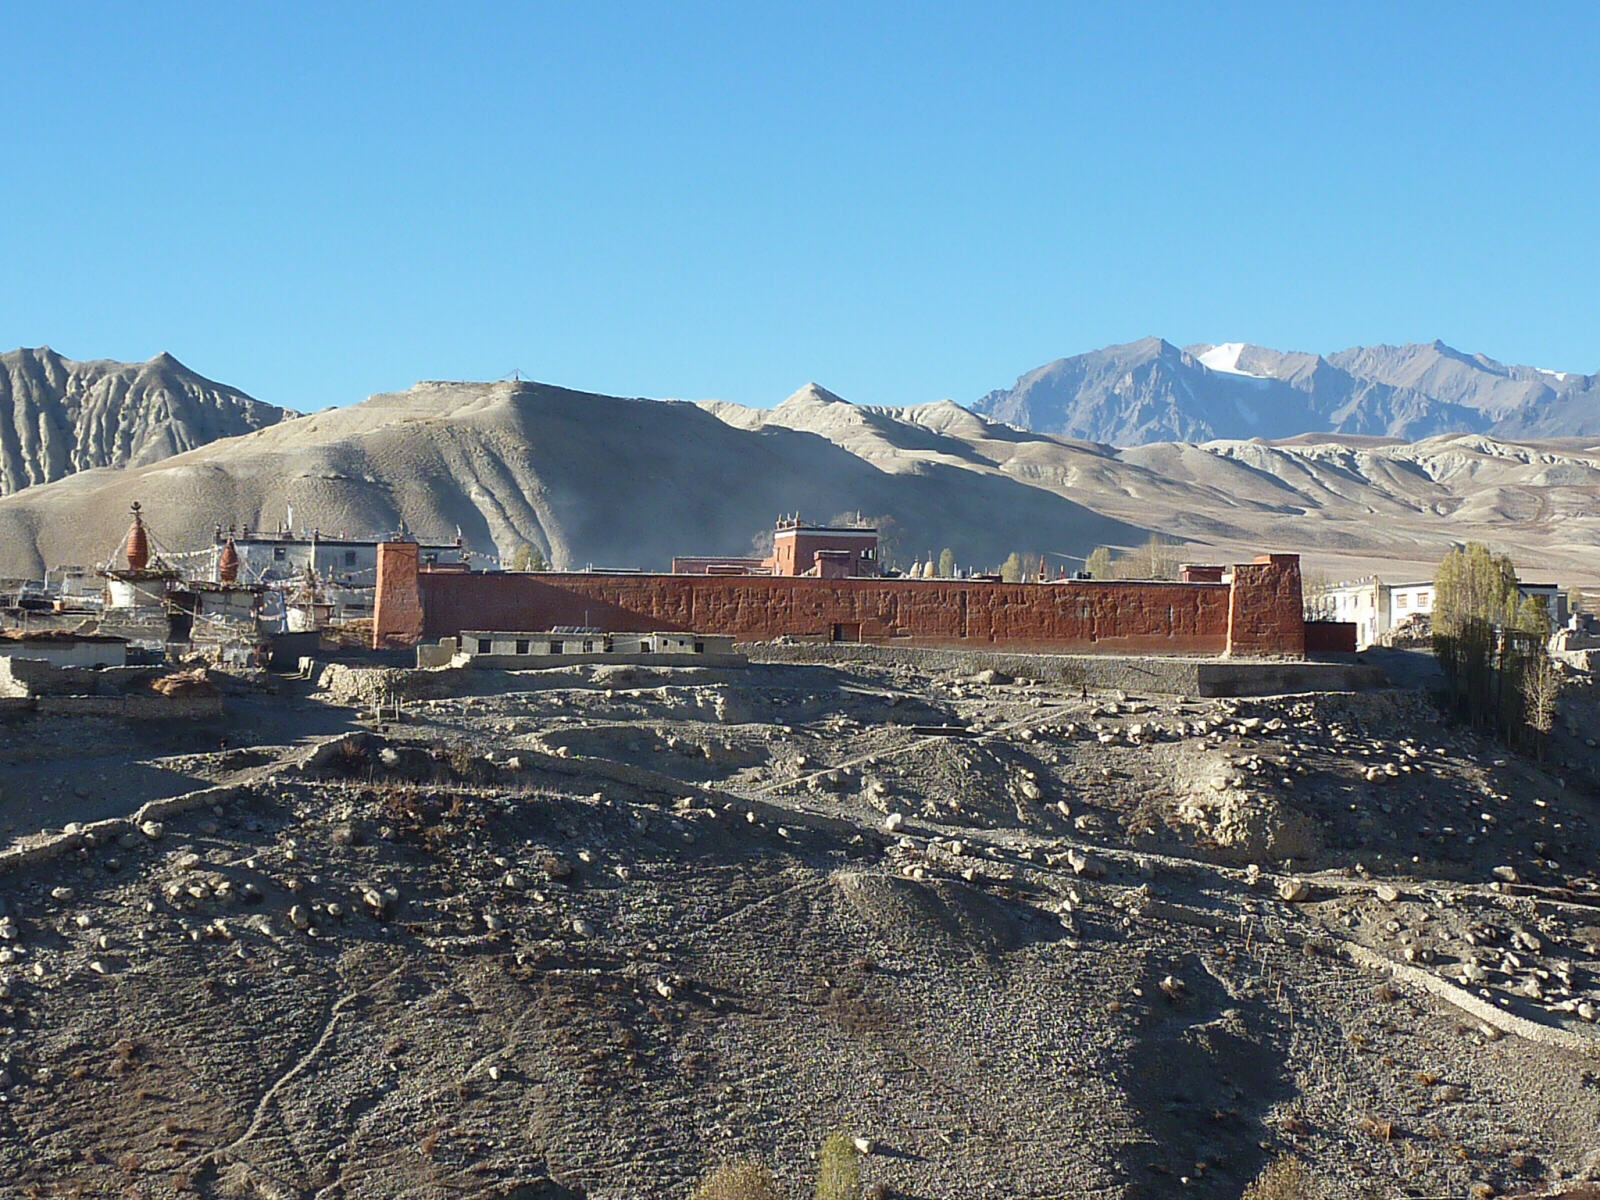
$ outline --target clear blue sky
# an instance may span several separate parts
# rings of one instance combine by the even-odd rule
[[[51,345],[68,356],[143,359],[162,349],[263,399],[307,410],[432,378],[530,377],[594,391],[773,403],[811,378],[860,403],[969,400],[1052,358],[1156,332],[1175,342],[1249,340],[1294,350],[1435,338],[1511,361],[1582,372],[1600,369],[1600,107],[1593,92],[1600,28],[1594,4],[1292,4],[833,5],[8,4],[0,95],[8,167],[0,184],[0,345]]]

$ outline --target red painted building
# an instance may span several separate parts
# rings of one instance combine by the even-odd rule
[[[828,578],[875,577],[879,575],[877,530],[871,527],[829,526],[807,525],[795,518],[779,522],[774,533],[774,574],[781,576],[803,576],[815,572],[819,574],[817,555],[825,551],[830,562]]]

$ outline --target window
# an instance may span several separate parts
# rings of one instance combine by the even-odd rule
[[[583,653],[592,653],[594,650],[594,642],[591,640],[585,640],[583,643]]]
[[[356,565],[357,559],[357,553],[353,550],[346,550],[344,553],[344,565],[348,567],[352,567]]]
[[[515,653],[519,655],[527,655],[530,651],[530,644],[528,640],[522,640],[518,639],[515,644]]]
[[[273,559],[280,562],[286,560],[286,547],[276,545],[273,549]]]
[[[1422,592],[1418,594],[1417,603],[1418,609],[1426,609],[1431,607],[1431,593],[1427,592]]]
[[[550,643],[550,654],[560,654],[564,652],[564,644],[562,641],[552,640]]]
[[[479,638],[477,641],[478,653],[483,654],[487,654],[491,653],[492,644],[490,639],[486,638]]]
[[[1395,598],[1395,605],[1396,609],[1404,609],[1408,608],[1408,597],[1404,594],[1397,594]]]
[[[694,645],[694,653],[701,654],[705,652],[705,644],[701,641],[696,641]]]

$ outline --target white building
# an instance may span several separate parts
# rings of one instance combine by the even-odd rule
[[[231,537],[239,559],[238,580],[250,583],[274,583],[303,578],[309,567],[320,583],[356,588],[375,586],[378,539],[359,539],[323,536],[318,530],[297,536],[288,532],[270,533],[247,530],[242,533],[226,533],[218,526],[211,561],[211,578],[220,582],[222,552]],[[424,564],[455,564],[467,562],[467,550],[461,543],[420,545],[419,561]]]
[[[119,667],[126,665],[127,643],[125,639],[113,636],[81,634],[59,631],[17,632],[0,634],[0,657],[41,661],[56,667],[75,667],[86,668]]]
[[[1324,619],[1354,623],[1357,628],[1357,650],[1364,649],[1381,641],[1385,634],[1416,618],[1432,618],[1436,588],[1432,581],[1386,584],[1376,576],[1326,589],[1310,601],[1317,614]],[[1521,596],[1543,599],[1554,629],[1567,621],[1567,596],[1557,584],[1523,583],[1518,585]]]
[[[744,665],[746,658],[735,651],[735,639],[730,635],[683,632],[610,632],[585,628],[560,628],[550,631],[529,632],[465,630],[458,638],[445,638],[436,644],[423,643],[417,647],[418,667],[471,666],[517,670],[584,664],[623,663],[633,665]]]

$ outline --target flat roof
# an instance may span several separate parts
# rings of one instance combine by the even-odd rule
[[[44,630],[32,631],[13,630],[0,632],[0,642],[21,643],[41,642],[46,643],[125,643],[130,639],[108,634],[85,634],[62,630]]]
[[[811,533],[835,535],[877,537],[878,529],[871,527],[835,527],[802,525],[781,527],[774,531],[774,537],[802,533]]]
[[[397,539],[381,538],[354,538],[323,536],[311,538],[286,535],[258,534],[231,534],[235,546],[268,545],[321,546],[340,547],[374,547]],[[459,550],[465,552],[465,547],[456,543],[432,543],[418,542],[419,548],[431,550]],[[218,546],[226,543],[213,543]]]

